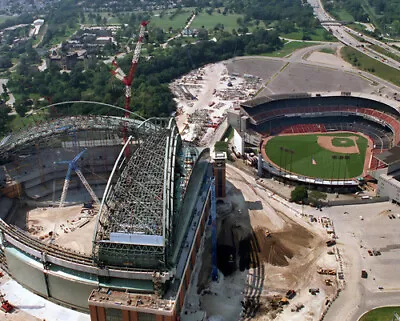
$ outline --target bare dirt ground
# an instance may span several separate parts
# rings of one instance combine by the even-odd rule
[[[350,68],[352,64],[350,64],[345,61],[339,56],[335,54],[331,54],[317,51],[313,51],[308,57],[307,60],[314,62],[321,63],[334,66],[337,67],[345,67]]]
[[[324,135],[322,136],[318,136],[317,142],[321,147],[330,151],[340,153],[355,154],[359,154],[359,147],[358,149],[357,141],[359,137],[355,136],[347,136],[346,138],[350,139],[355,143],[353,144],[355,145],[346,147],[340,146],[334,146],[332,142],[333,139],[338,137],[334,136],[328,136]]]
[[[20,310],[14,310],[14,312],[10,314],[9,313],[5,313],[1,311],[0,312],[0,320],[15,321],[41,321],[41,320],[35,317],[30,315],[27,313]]]
[[[26,215],[26,226],[27,230],[32,236],[36,237],[44,242],[52,242],[66,248],[83,253],[90,254],[92,249],[92,237],[96,219],[95,216],[96,210],[83,210],[81,205],[77,206],[73,206],[60,208],[56,207],[37,208],[29,211]]]
[[[221,274],[219,282],[210,282],[211,266],[211,253],[210,236],[205,241],[199,272],[195,279],[196,292],[200,294],[197,304],[191,299],[190,307],[194,313],[200,310],[206,311],[210,320],[239,320],[241,312],[243,318],[252,317],[256,320],[292,320],[293,316],[309,320],[318,320],[324,307],[325,298],[333,296],[337,288],[335,283],[331,286],[325,285],[325,277],[317,273],[318,266],[334,268],[336,264],[335,258],[327,254],[325,242],[327,238],[326,233],[319,224],[311,225],[305,218],[294,216],[292,212],[271,198],[268,192],[259,188],[254,182],[254,178],[230,166],[227,169],[227,201],[232,205],[229,212],[219,211],[218,216],[218,244],[233,244],[236,249],[236,271],[227,277]],[[284,297],[288,289],[295,289],[298,295],[290,301],[289,306],[281,307],[276,299]],[[310,287],[320,288],[320,294],[313,296],[307,292]],[[298,304],[304,304],[305,308],[296,313],[289,311]],[[190,314],[186,314],[181,320],[196,320]],[[243,269],[247,257],[249,260],[248,269]],[[243,304],[247,306],[244,316],[242,309]],[[265,231],[271,231],[271,236],[267,238]],[[245,240],[250,240],[247,252]]]

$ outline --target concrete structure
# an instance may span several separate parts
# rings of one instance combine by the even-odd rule
[[[380,163],[380,168],[376,171],[374,176],[378,179],[378,187],[377,194],[380,196],[387,196],[391,200],[397,203],[400,203],[400,180],[399,182],[400,174],[400,146],[398,145],[391,149],[384,152],[376,156]]]
[[[176,320],[181,310],[209,210],[210,182],[212,175],[209,158],[209,150],[186,147],[181,141],[173,118],[156,118],[147,120],[92,116],[74,116],[41,123],[5,138],[0,142],[1,180],[0,208],[1,266],[16,280],[31,291],[56,302],[83,311],[90,311],[92,320],[127,320],[129,314],[133,320]],[[80,167],[102,203],[95,218],[92,253],[83,253],[52,242],[45,242],[12,223],[17,220],[22,206],[52,206],[58,203],[66,170],[53,165],[55,161],[66,159],[83,148],[88,148],[80,163]],[[80,191],[78,180],[73,177],[66,201],[70,205],[85,202],[91,197]],[[129,138],[124,145],[122,129],[126,121]],[[100,176],[109,178],[101,181]]]

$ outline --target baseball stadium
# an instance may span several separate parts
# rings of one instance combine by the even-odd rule
[[[187,146],[182,142],[173,118],[159,118],[145,119],[131,112],[131,118],[112,116],[60,116],[44,120],[30,121],[30,125],[3,138],[0,144],[0,265],[12,278],[31,291],[56,303],[85,312],[90,312],[91,320],[176,320],[181,310],[209,211],[211,171],[208,150]],[[58,108],[70,108],[74,102],[59,103]],[[119,107],[108,105],[113,115]],[[79,102],[86,105],[94,102]]]
[[[329,187],[354,187],[358,185],[358,180],[384,165],[375,156],[397,145],[400,140],[400,125],[399,118],[400,114],[396,107],[377,100],[370,95],[346,92],[338,93],[298,94],[278,95],[258,98],[241,104],[242,120],[245,116],[246,133],[252,133],[261,137],[260,149],[263,160],[263,169],[278,178]]]

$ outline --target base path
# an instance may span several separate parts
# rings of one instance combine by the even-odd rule
[[[351,152],[354,153],[359,153],[359,150],[357,144],[354,144],[357,146],[345,147],[337,147],[332,145],[332,139],[337,137],[332,135],[331,137],[323,135],[324,133],[317,132],[313,133],[307,133],[303,135],[317,134],[321,134],[318,138],[318,142],[321,147],[325,148],[334,152],[343,153],[352,153],[350,152],[342,152],[337,149],[343,148],[347,150],[348,148],[357,149],[357,152]],[[365,158],[363,171],[362,176],[367,175],[369,170],[373,155],[372,151],[374,146],[372,139],[368,136],[362,133],[356,132],[358,133],[354,133],[367,139],[368,143],[365,153]],[[270,136],[262,139],[261,153],[264,160],[273,165],[275,168],[279,169],[282,168],[272,161],[267,155],[265,149],[267,142],[276,136]],[[322,137],[328,137],[331,145],[334,150],[328,148],[320,144],[319,138]],[[294,133],[292,134],[288,134],[276,135],[279,136],[287,136],[302,135],[298,133]],[[337,132],[330,132],[330,134],[337,134],[350,133],[346,131],[339,131]],[[299,173],[289,172],[286,168],[284,173],[289,173],[297,175]],[[357,136],[347,136],[346,138],[354,137],[356,140]]]
[[[337,138],[341,139],[339,138],[341,137],[333,136],[321,135],[323,136],[318,136],[318,138],[317,142],[319,146],[330,151],[338,153],[355,154],[359,154],[359,149],[357,143],[357,141],[359,137],[355,136],[348,136],[342,138],[353,140],[354,145],[352,146],[345,147],[341,146],[334,146],[333,143],[333,139]]]

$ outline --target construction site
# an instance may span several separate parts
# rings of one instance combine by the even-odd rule
[[[147,22],[140,25],[139,40],[127,76],[113,60],[113,75],[125,85],[125,107],[108,106],[124,112],[124,117],[109,116],[68,116],[34,122],[29,126],[2,139],[0,143],[0,263],[2,271],[0,286],[3,312],[9,314],[22,311],[44,320],[43,308],[28,306],[13,293],[7,293],[12,279],[34,294],[63,306],[82,312],[79,320],[167,321],[294,320],[321,320],[349,282],[341,248],[337,243],[338,235],[332,219],[319,211],[289,201],[269,188],[265,178],[253,167],[260,158],[253,153],[250,162],[228,160],[225,152],[213,152],[214,143],[222,138],[227,127],[227,110],[239,110],[241,104],[267,88],[260,68],[246,68],[254,74],[236,73],[250,60],[232,61],[204,66],[174,81],[170,86],[175,95],[178,107],[175,118],[158,118],[144,119],[130,111],[131,85],[139,58],[141,41]],[[265,73],[284,72],[282,61],[275,64],[275,71],[264,67]],[[67,108],[74,104],[66,101]]]
[[[180,313],[182,320],[195,320],[200,315],[204,319],[221,314],[224,320],[253,317],[260,320],[278,318],[287,311],[302,306],[298,313],[316,315],[322,314],[326,300],[332,300],[340,287],[337,251],[327,247],[325,242],[331,238],[327,231],[328,221],[316,226],[297,213],[270,198],[270,193],[255,182],[254,173],[249,175],[225,163],[225,155],[213,172],[210,165],[218,161],[215,157],[210,158],[209,150],[185,145],[172,118],[143,120],[98,116],[73,116],[35,125],[2,141],[1,150],[1,200],[2,269],[30,291],[63,305],[90,313],[92,321],[114,315],[122,320],[175,320]],[[305,289],[318,287],[318,292],[311,296]],[[217,180],[213,191],[212,176]],[[212,217],[213,205],[217,216]],[[219,200],[213,203],[213,195]]]
[[[177,105],[176,119],[178,128],[184,141],[188,141],[200,146],[209,146],[214,137],[214,133],[226,120],[228,109],[238,109],[240,103],[254,96],[260,88],[262,84],[262,79],[249,74],[241,75],[234,73],[229,74],[226,64],[221,62],[203,67],[192,71],[188,74],[175,80],[170,86],[176,97]]]

